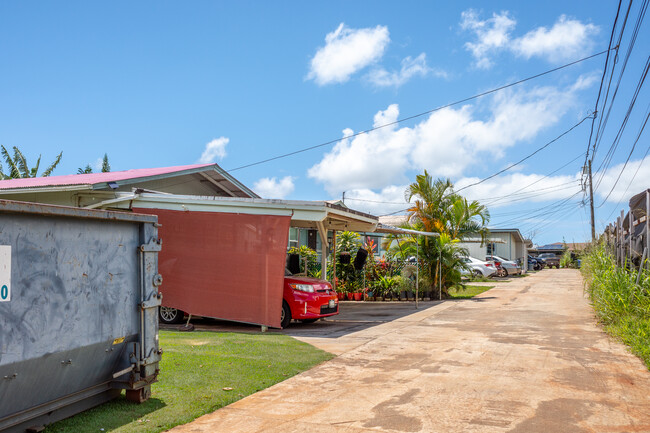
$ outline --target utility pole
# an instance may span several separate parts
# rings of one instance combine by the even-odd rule
[[[590,202],[591,224],[591,228],[592,242],[595,242],[596,238],[595,233],[595,228],[594,205],[593,197],[592,176],[592,162],[590,159],[588,162],[588,167],[589,189]]]
[[[345,191],[343,191],[342,196],[342,203],[345,204]]]

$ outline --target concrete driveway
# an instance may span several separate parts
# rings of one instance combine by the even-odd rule
[[[337,358],[171,431],[175,433],[196,432],[486,432],[650,432],[650,374],[643,363],[599,330],[583,292],[579,271],[549,270],[502,284],[472,300],[431,303],[428,308],[387,321],[378,316],[379,324],[345,332],[324,334],[309,336],[304,328],[290,328],[287,332],[305,341],[339,354]]]

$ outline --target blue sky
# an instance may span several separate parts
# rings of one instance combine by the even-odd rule
[[[278,160],[232,171],[233,175],[264,197],[312,200],[340,198],[344,190],[349,207],[381,215],[405,209],[404,188],[426,169],[435,177],[449,177],[459,188],[484,178],[520,160],[577,124],[594,109],[605,61],[605,54],[526,83],[363,135],[345,138],[351,134],[439,107],[607,49],[617,6],[614,2],[564,1],[528,2],[243,2],[5,2],[0,3],[0,144],[19,147],[33,164],[40,153],[47,164],[62,150],[63,160],[53,175],[70,174],[108,154],[112,170],[216,162],[228,170],[333,140],[332,144]],[[591,124],[590,119],[517,167],[461,193],[488,204],[494,227],[516,227],[539,244],[589,239],[588,209],[581,205],[580,180]],[[597,231],[601,231],[632,195],[650,186],[650,157],[640,164],[649,144],[648,131],[643,134],[622,170],[648,110],[648,85],[644,85],[610,163],[605,161],[644,67],[650,46],[649,24],[643,22],[594,159]],[[638,4],[632,7],[613,81],[613,90],[638,12]]]

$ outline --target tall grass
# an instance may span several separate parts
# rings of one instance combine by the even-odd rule
[[[627,266],[619,267],[611,253],[602,245],[598,245],[589,252],[584,260],[582,270],[586,283],[586,288],[597,314],[609,333],[619,338],[631,348],[632,352],[641,357],[650,370],[650,270],[644,269],[641,274],[637,285],[638,270]]]

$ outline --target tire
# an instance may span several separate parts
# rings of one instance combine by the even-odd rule
[[[498,274],[496,274],[500,277],[507,277],[508,275],[507,270],[504,268],[502,268],[498,270]]]
[[[166,324],[178,324],[182,322],[184,317],[184,312],[180,310],[174,308],[161,306],[159,309],[159,319],[161,323]]]
[[[284,329],[288,327],[292,319],[291,317],[291,313],[289,305],[284,301],[283,301],[281,317],[281,328]]]
[[[476,269],[473,272],[474,277],[480,278],[484,276],[483,275],[480,270]]]
[[[303,319],[299,321],[302,323],[308,324],[312,323],[314,323],[319,319],[314,319],[316,318],[312,319]]]

